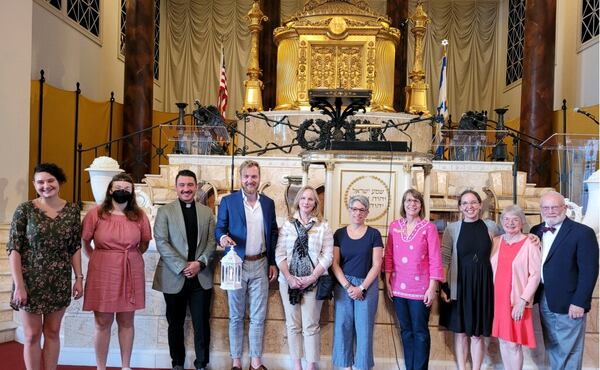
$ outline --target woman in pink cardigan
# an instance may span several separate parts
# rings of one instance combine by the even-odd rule
[[[425,218],[424,200],[422,194],[416,190],[410,189],[404,193],[402,200],[401,218],[392,222],[389,227],[387,242],[384,258],[385,281],[388,297],[393,300],[397,317],[399,321],[405,360],[406,370],[414,370],[427,369],[430,350],[430,337],[428,324],[431,306],[438,294],[438,283],[444,279],[439,237],[436,227]]]
[[[522,233],[523,226],[526,222],[523,210],[514,204],[505,208],[501,215],[501,223],[505,231],[503,235],[495,237],[490,258],[494,277],[494,317],[492,329],[492,335],[499,338],[502,359],[506,369],[522,369],[523,363],[522,345],[536,348],[531,309],[535,292],[540,282],[541,256],[539,245],[532,244],[527,235]]]

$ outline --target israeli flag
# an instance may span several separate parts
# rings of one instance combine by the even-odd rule
[[[447,97],[446,70],[447,68],[447,57],[445,53],[442,59],[442,63],[439,84],[439,96],[437,109],[438,115],[442,115],[446,122],[448,118]]]

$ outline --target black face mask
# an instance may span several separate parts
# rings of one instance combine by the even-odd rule
[[[112,197],[117,203],[121,204],[129,202],[132,198],[132,193],[126,190],[117,190],[112,192]]]

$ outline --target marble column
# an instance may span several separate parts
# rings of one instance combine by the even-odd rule
[[[529,135],[544,140],[553,134],[552,126],[554,85],[555,37],[556,15],[556,0],[528,0],[526,4],[525,15],[523,71],[521,101],[520,127],[523,132]],[[519,170],[528,172],[528,182],[535,183],[539,186],[550,186],[550,167],[551,159],[549,151],[536,149],[521,140],[519,147]]]
[[[406,96],[404,90],[407,85],[407,55],[408,45],[407,30],[408,6],[409,0],[387,0],[387,15],[390,17],[392,26],[401,30],[400,41],[396,48],[395,64],[394,69],[394,94],[393,107],[398,112],[404,111],[406,104]]]
[[[123,122],[123,135],[129,135],[152,126],[153,88],[154,18],[154,2],[145,0],[127,0],[125,54],[124,93]],[[134,135],[123,143],[122,156],[121,161],[125,170],[133,176],[135,181],[139,182],[144,175],[149,172],[151,157],[151,144],[152,132],[148,131],[138,135]]]

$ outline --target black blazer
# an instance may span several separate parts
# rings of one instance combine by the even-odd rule
[[[538,299],[543,287],[549,309],[553,312],[567,315],[570,303],[583,308],[587,313],[590,309],[592,295],[598,277],[599,265],[599,248],[595,233],[590,227],[567,218],[563,222],[543,264],[544,284],[540,286],[536,295]],[[545,223],[532,227],[531,232],[542,239],[542,229]]]

